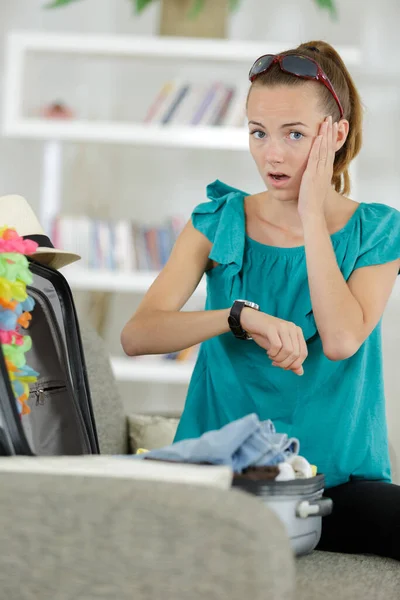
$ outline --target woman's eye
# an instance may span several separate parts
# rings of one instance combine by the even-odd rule
[[[293,136],[291,135],[298,136],[300,137],[293,137],[290,139],[296,140],[294,141],[300,140],[303,136],[303,134],[297,131],[293,131],[288,135]]]
[[[265,136],[265,132],[258,130],[250,132],[252,133],[250,134],[257,139],[263,139]]]

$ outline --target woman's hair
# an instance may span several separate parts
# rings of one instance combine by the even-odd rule
[[[350,179],[348,170],[351,162],[360,151],[362,142],[362,124],[363,108],[359,94],[351,76],[340,56],[330,44],[322,41],[311,41],[300,45],[297,48],[279,53],[283,56],[296,53],[312,58],[318,63],[329,79],[342,105],[344,113],[343,117],[349,121],[349,131],[346,141],[335,157],[332,182],[336,191],[345,195],[350,194]],[[278,64],[274,64],[270,70],[256,78],[249,89],[249,96],[253,86],[302,85],[306,80],[282,71]],[[340,113],[334,97],[322,83],[316,82],[319,96],[325,113],[332,116],[334,122],[340,120]]]

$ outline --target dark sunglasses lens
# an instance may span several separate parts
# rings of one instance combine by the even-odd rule
[[[298,76],[316,77],[318,70],[317,65],[306,57],[296,56],[292,56],[288,55],[282,59],[282,66],[285,70]]]
[[[262,57],[256,61],[252,67],[249,75],[250,77],[254,77],[267,70],[269,67],[274,57],[269,55],[267,56]]]

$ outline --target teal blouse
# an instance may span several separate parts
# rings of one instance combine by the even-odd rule
[[[285,248],[265,245],[247,237],[243,199],[248,195],[217,180],[206,188],[209,201],[196,206],[192,215],[193,225],[213,243],[209,257],[219,264],[207,273],[207,289],[206,310],[226,309],[239,297],[258,302],[261,311],[294,323],[301,327],[308,346],[308,353],[302,377],[272,366],[266,352],[253,341],[238,340],[230,332],[210,339],[201,344],[175,441],[196,437],[255,411],[261,420],[272,419],[278,433],[285,433],[300,440],[300,452],[326,476],[326,487],[336,486],[353,479],[391,480],[386,421],[381,342],[381,321],[354,356],[342,361],[330,361],[324,354],[313,313],[308,282],[304,246]],[[400,212],[386,205],[378,203],[361,203],[345,227],[331,236],[338,264],[345,279],[357,268],[389,262],[400,258]]]

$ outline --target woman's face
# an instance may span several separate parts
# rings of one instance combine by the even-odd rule
[[[319,99],[315,90],[315,85],[306,82],[302,85],[296,86],[282,86],[270,87],[253,85],[248,101],[247,112],[249,126],[250,144],[250,150],[262,178],[269,192],[279,200],[297,200],[302,177],[305,170],[313,142],[326,115],[322,114],[319,104]],[[289,177],[274,179],[270,173],[280,173]]]

